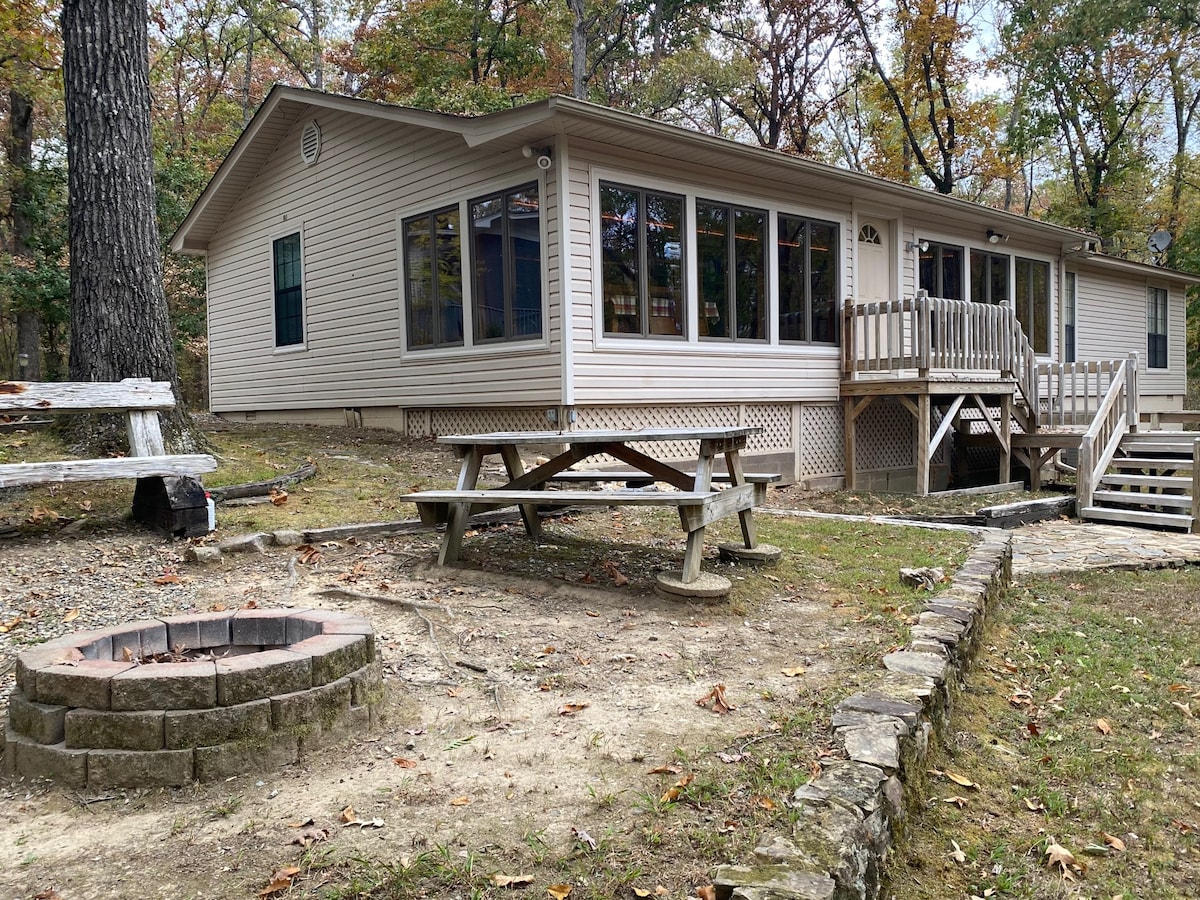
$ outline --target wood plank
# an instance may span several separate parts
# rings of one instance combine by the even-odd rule
[[[628,470],[570,470],[559,472],[546,480],[553,482],[597,482],[622,481],[645,485],[654,483],[655,479],[650,475],[644,472]],[[777,483],[783,479],[780,473],[759,473],[755,472],[742,475],[747,483]],[[732,476],[728,473],[713,473],[712,482],[723,483],[732,483]],[[680,470],[689,481],[694,479],[696,473]]]
[[[1104,503],[1108,505],[1121,507],[1130,506],[1153,506],[1170,507],[1191,510],[1193,500],[1190,495],[1123,491],[1097,489],[1093,493],[1093,502],[1097,504]]]
[[[710,500],[703,504],[681,505],[679,510],[682,525],[687,532],[702,528],[728,515],[750,509],[759,504],[765,499],[765,487],[761,485],[751,485],[747,484],[712,493]],[[757,491],[763,491],[762,495],[758,495]]]
[[[126,418],[130,456],[161,456],[166,454],[158,413],[154,411],[133,410],[126,413]]]
[[[0,381],[0,413],[57,413],[72,414],[107,412],[123,412],[130,409],[153,410],[169,410],[176,406],[170,382],[157,382],[141,379],[126,379],[119,382],[60,382],[56,383]]]
[[[761,433],[763,428],[754,426],[681,428],[612,429],[596,430],[523,432],[498,432],[469,435],[443,435],[438,437],[438,442],[453,445],[485,445],[498,446],[506,444],[515,445],[548,444],[603,444],[617,442],[649,442],[660,441],[719,440],[735,438],[743,438]]]
[[[76,460],[0,465],[0,488],[53,483],[70,483],[101,480],[112,478],[136,478],[158,476],[191,476],[216,470],[217,462],[212,456],[201,454],[145,457],[122,457],[99,460]]]
[[[1178,528],[1184,530],[1190,530],[1192,523],[1192,516],[1186,515],[1104,507],[1090,506],[1079,510],[1080,519],[1105,521],[1120,525],[1134,523],[1163,528]]]
[[[592,491],[516,490],[503,488],[466,490],[430,490],[400,495],[397,499],[408,502],[478,504],[498,507],[525,504],[553,505],[648,506],[702,506],[720,496],[748,489],[753,491],[754,485],[747,485],[740,488],[703,492],[685,491]]]
[[[1099,480],[1099,484],[1107,486],[1118,486],[1141,487],[1190,491],[1192,480],[1190,476],[1137,475],[1124,474],[1105,474]]]

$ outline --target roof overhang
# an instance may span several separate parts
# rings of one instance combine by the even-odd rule
[[[1099,253],[1082,252],[1066,254],[1068,259],[1074,259],[1081,268],[1097,268],[1109,272],[1122,273],[1137,277],[1149,279],[1159,279],[1189,286],[1200,286],[1200,276],[1175,269],[1109,256]]]

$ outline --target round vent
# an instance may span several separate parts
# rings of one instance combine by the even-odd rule
[[[321,133],[318,125],[315,121],[310,121],[305,127],[301,137],[301,156],[306,165],[312,165],[318,158],[321,147]]]

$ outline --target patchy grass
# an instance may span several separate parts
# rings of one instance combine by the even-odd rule
[[[1076,574],[1035,580],[1011,590],[987,636],[990,644],[978,660],[956,707],[955,733],[942,736],[948,748],[930,763],[935,771],[964,775],[977,786],[967,791],[938,775],[931,776],[927,802],[889,866],[890,896],[920,900],[949,897],[1014,897],[1193,898],[1200,883],[1200,741],[1193,709],[1200,697],[1200,625],[1194,616],[1194,598],[1200,594],[1200,570]],[[963,853],[956,861],[954,841]]]

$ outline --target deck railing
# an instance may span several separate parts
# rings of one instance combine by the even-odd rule
[[[1137,369],[1138,357],[1135,352],[1126,360],[1120,360],[1111,375],[1106,392],[1092,416],[1090,425],[1081,439],[1077,470],[1077,503],[1079,510],[1091,506],[1096,485],[1107,469],[1118,448],[1123,435],[1135,428],[1138,421],[1137,388]]]
[[[863,303],[849,302],[843,308],[843,374],[850,379],[888,375],[895,379],[944,375],[980,375],[1014,379],[1029,416],[1029,429],[1087,426],[1092,423],[1119,372],[1127,387],[1123,391],[1128,427],[1136,428],[1137,358],[1066,363],[1039,362],[1013,309],[1005,306],[929,297],[922,294],[900,300]]]
[[[929,297],[922,293],[912,298],[864,303],[848,302],[843,308],[843,373],[853,380],[865,374],[889,374],[899,379],[906,371],[922,379],[940,373],[989,375],[1015,379],[1030,406],[1036,395],[1036,358],[1011,307]]]

